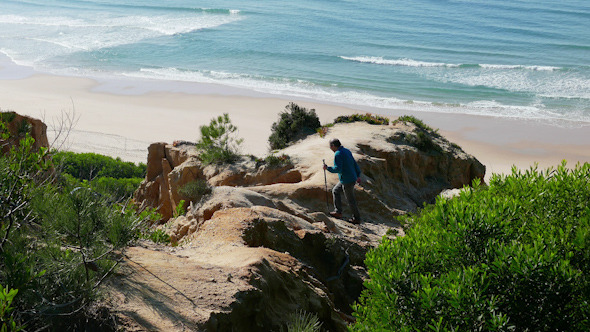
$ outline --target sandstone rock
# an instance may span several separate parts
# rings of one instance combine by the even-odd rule
[[[168,181],[168,188],[170,200],[169,204],[174,207],[178,206],[181,200],[190,201],[190,199],[182,196],[179,192],[180,188],[188,183],[203,177],[201,168],[198,166],[200,165],[194,158],[189,160],[186,160],[182,163],[174,167],[167,175]]]
[[[7,141],[0,139],[0,145],[2,153],[9,151],[11,146],[18,145],[19,140],[25,137],[28,132],[35,141],[33,145],[33,150],[38,151],[40,147],[48,148],[49,144],[47,136],[47,125],[40,120],[27,116],[20,115],[14,112],[0,112],[1,118],[5,123],[10,134],[10,138]]]
[[[279,330],[284,327],[290,314],[300,309],[317,315],[326,330],[344,332],[351,313],[351,306],[361,293],[366,274],[364,259],[367,250],[379,244],[383,236],[404,235],[395,217],[415,210],[426,202],[431,202],[443,191],[468,185],[475,179],[483,179],[486,167],[437,134],[425,132],[412,124],[400,123],[393,126],[374,126],[362,123],[334,125],[324,138],[313,135],[282,151],[290,157],[292,164],[271,168],[247,157],[232,165],[202,165],[193,151],[163,144],[158,147],[147,161],[157,163],[136,194],[136,201],[143,205],[171,209],[183,198],[177,193],[180,186],[197,179],[205,180],[214,187],[211,193],[198,202],[191,202],[188,214],[169,221],[166,227],[172,238],[183,244],[164,258],[168,265],[191,267],[174,273],[162,272],[159,278],[167,277],[166,283],[181,291],[182,296],[162,289],[174,303],[174,317],[165,323],[147,315],[132,319],[124,315],[123,319],[148,328],[168,329],[176,318],[197,330],[220,331],[248,331]],[[363,222],[360,226],[327,215],[332,205],[331,189],[338,181],[336,175],[327,174],[328,185],[324,183],[323,158],[330,164],[334,154],[328,149],[329,139],[339,137],[343,145],[351,150],[363,170],[362,185],[355,187]],[[139,283],[146,288],[156,287],[154,283],[124,277],[120,288],[127,289],[132,282]],[[139,259],[150,253],[139,249],[134,251]],[[155,271],[159,269],[159,262],[149,262]],[[127,298],[127,302],[114,304],[125,306],[135,303]],[[159,304],[154,300],[152,306],[157,309]]]
[[[165,158],[165,153],[166,143],[159,142],[161,143],[153,143],[148,147],[147,168],[146,181],[148,182],[152,181],[158,176],[162,173],[162,164],[161,162],[162,158]]]

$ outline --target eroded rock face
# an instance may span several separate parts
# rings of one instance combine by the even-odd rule
[[[148,149],[147,176],[135,194],[135,200],[139,203],[141,208],[149,207],[157,208],[164,221],[172,218],[174,210],[181,200],[190,201],[190,197],[183,197],[179,192],[180,188],[190,182],[199,179],[205,180],[212,186],[252,186],[267,185],[277,183],[296,183],[302,180],[301,173],[290,164],[276,167],[270,167],[266,165],[260,165],[250,157],[244,157],[238,162],[232,165],[202,165],[198,159],[194,146],[188,144],[176,146],[163,143],[152,143]],[[153,187],[159,187],[157,193]]]
[[[2,153],[9,151],[12,146],[17,145],[20,139],[24,138],[28,132],[35,141],[33,145],[33,150],[36,151],[41,147],[47,148],[49,145],[47,135],[47,125],[40,120],[27,116],[20,115],[14,112],[1,112],[0,114],[1,118],[6,125],[11,137],[7,140],[0,139],[0,145]]]
[[[139,204],[158,208],[168,221],[163,227],[178,245],[166,260],[181,265],[183,260],[207,269],[218,283],[224,283],[226,291],[222,292],[210,282],[183,272],[182,282],[171,274],[162,277],[172,278],[176,288],[213,287],[218,293],[190,297],[200,314],[185,319],[197,328],[212,331],[246,331],[279,330],[284,327],[290,314],[299,310],[316,314],[327,331],[345,331],[347,322],[351,321],[351,306],[360,294],[366,275],[364,260],[367,250],[377,245],[385,234],[392,236],[404,234],[395,216],[415,210],[425,202],[431,202],[443,190],[461,187],[484,177],[485,167],[474,158],[435,133],[427,132],[411,124],[400,123],[394,126],[374,126],[362,123],[334,125],[325,137],[313,135],[280,152],[289,155],[292,163],[278,167],[262,165],[251,158],[245,158],[233,165],[202,165],[191,148],[155,143],[149,148],[148,175],[134,197]],[[327,213],[332,207],[331,189],[338,181],[336,175],[323,173],[322,160],[332,164],[333,153],[327,148],[330,138],[337,138],[352,151],[363,172],[362,185],[355,188],[363,222],[360,226],[330,217]],[[198,201],[192,201],[187,215],[170,220],[174,208],[183,197],[177,192],[181,186],[199,178],[213,187],[212,192]],[[147,317],[141,317],[153,324],[158,323]],[[155,270],[159,263],[153,262]],[[141,319],[134,322],[141,325]]]

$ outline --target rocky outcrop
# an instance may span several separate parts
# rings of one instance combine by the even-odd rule
[[[222,331],[252,331],[281,330],[292,312],[310,312],[317,316],[328,331],[344,331],[351,318],[351,306],[360,294],[366,273],[363,262],[367,250],[377,245],[384,235],[393,236],[404,234],[395,217],[415,210],[426,202],[431,202],[444,190],[458,188],[484,177],[485,169],[481,163],[439,135],[406,122],[390,126],[375,126],[362,123],[334,125],[325,137],[313,135],[280,152],[289,155],[291,162],[281,166],[270,166],[247,156],[231,166],[201,164],[190,145],[152,144],[148,151],[148,174],[134,198],[141,206],[158,208],[166,222],[160,226],[170,235],[176,247],[160,247],[156,261],[150,259],[146,248],[132,248],[126,266],[132,273],[118,279],[119,285],[112,287],[114,303],[110,306],[123,309],[118,317],[134,330],[151,329],[182,330],[173,327],[176,320],[193,330]],[[329,216],[327,212],[332,206],[330,189],[338,180],[334,174],[325,174],[322,168],[322,158],[330,164],[334,154],[328,149],[328,141],[337,136],[353,153],[363,171],[362,184],[355,189],[364,223],[356,225]],[[161,289],[174,308],[181,307],[169,315],[129,315],[134,306],[150,306],[158,312],[158,299],[146,304],[128,297],[121,299],[121,291],[139,283],[141,288],[155,288],[148,275],[132,262],[143,260],[141,266],[176,291]],[[179,187],[198,179],[206,182],[214,189],[204,197],[193,201],[179,193]],[[191,202],[186,215],[171,219],[172,213],[182,198]],[[175,268],[161,270],[161,260]]]
[[[8,139],[4,140],[0,138],[0,145],[2,153],[6,153],[13,146],[18,145],[20,140],[25,137],[28,132],[35,141],[32,147],[34,151],[38,151],[41,146],[47,148],[49,145],[47,135],[47,125],[40,120],[27,116],[20,115],[14,112],[0,112],[0,120],[5,124],[10,136]]]

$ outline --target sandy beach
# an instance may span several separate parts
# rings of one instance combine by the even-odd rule
[[[55,147],[78,152],[93,152],[108,155],[135,162],[146,162],[147,148],[151,142],[172,142],[176,140],[196,141],[199,136],[199,126],[209,123],[210,118],[229,112],[231,120],[239,128],[239,136],[244,138],[243,153],[265,156],[268,152],[268,139],[272,123],[278,119],[278,115],[290,101],[302,106],[315,109],[322,123],[330,123],[337,115],[371,112],[395,119],[402,114],[414,115],[477,158],[487,167],[487,179],[494,173],[508,173],[513,165],[524,170],[536,164],[541,168],[558,165],[564,158],[570,167],[579,162],[590,162],[590,123],[566,123],[554,124],[538,121],[452,114],[407,111],[402,109],[374,109],[328,104],[293,98],[284,98],[221,86],[178,82],[125,80],[118,81],[49,75],[15,69],[11,66],[0,67],[0,110],[10,110],[42,119],[48,124],[48,135],[51,143],[56,137],[65,117],[76,118],[66,140],[62,134],[54,144]]]

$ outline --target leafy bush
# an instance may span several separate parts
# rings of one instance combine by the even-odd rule
[[[117,179],[128,178],[144,178],[147,170],[147,165],[142,163],[138,165],[131,162],[125,162],[118,158],[114,158],[93,153],[77,153],[65,151],[54,152],[53,159],[54,163],[65,173],[69,174],[78,179],[83,180],[91,180],[97,177],[108,177]]]
[[[415,134],[407,135],[406,138],[407,142],[421,151],[426,152],[434,151],[437,152],[442,152],[442,148],[436,143],[435,143],[430,135],[422,130],[418,130]]]
[[[532,169],[523,173],[514,169],[512,175],[504,177],[494,175],[487,189],[476,184],[471,188],[465,188],[458,198],[447,200],[439,198],[435,204],[424,209],[421,214],[409,218],[405,237],[390,239],[384,238],[380,246],[367,255],[366,262],[370,278],[355,310],[357,321],[352,331],[373,331],[377,330],[400,331],[434,330],[439,331],[509,330],[524,331],[582,331],[590,329],[590,226],[590,164],[586,163],[570,171],[563,164],[556,169],[543,172]]]
[[[173,215],[175,219],[176,218],[180,216],[185,215],[187,211],[186,210],[186,205],[185,207],[186,201],[184,200],[180,200],[180,201],[173,211]]]
[[[16,117],[16,113],[12,111],[1,111],[0,109],[0,122],[7,123],[11,123]]]
[[[34,141],[27,133],[19,145],[0,158],[0,213],[3,217],[0,223],[0,279],[7,289],[18,289],[18,296],[14,297],[11,304],[15,309],[13,319],[16,324],[22,323],[32,330],[83,330],[86,323],[85,310],[95,297],[99,285],[114,270],[119,258],[113,252],[124,247],[137,236],[136,226],[139,220],[134,211],[120,205],[114,205],[95,192],[83,187],[69,187],[67,181],[56,181],[51,177],[50,164],[46,157],[47,150],[42,148],[38,152],[32,149]]]
[[[280,113],[279,120],[272,125],[271,132],[269,139],[270,149],[281,149],[287,147],[289,143],[299,138],[315,133],[317,129],[321,126],[319,119],[314,109],[309,110],[296,104],[291,102],[286,106],[284,111]]]
[[[209,125],[200,126],[201,137],[196,146],[201,152],[199,156],[200,160],[205,164],[218,163],[216,164],[230,163],[236,160],[239,156],[239,147],[243,140],[234,137],[237,128],[232,124],[228,114],[226,113],[221,116],[212,119]]]
[[[197,180],[189,182],[184,185],[180,187],[178,191],[180,195],[194,202],[198,202],[202,197],[211,193],[212,189],[208,182],[202,179],[197,179]]]
[[[399,122],[409,122],[415,124],[417,127],[426,131],[433,132],[437,132],[437,130],[435,130],[429,126],[427,125],[421,120],[413,116],[407,115],[403,115],[405,116],[401,116],[396,120],[394,121],[394,125],[395,124]]]
[[[119,179],[110,177],[99,177],[101,178],[96,178],[90,182],[90,187],[94,190],[102,194],[111,195],[111,197],[114,197],[115,201],[119,201],[127,199],[132,197],[135,191],[143,180],[143,178],[123,178]]]
[[[334,126],[334,123],[330,123],[322,126],[320,128],[316,129],[316,131],[322,139],[323,138],[324,138],[327,134],[330,128]]]
[[[260,161],[258,164],[265,164],[271,167],[278,167],[287,165],[292,164],[291,160],[289,155],[284,154],[278,155],[274,154],[270,154]],[[261,165],[257,165],[258,168]]]
[[[157,229],[154,231],[149,233],[147,237],[150,240],[155,243],[168,244],[170,243],[170,236],[167,234],[161,229]]]
[[[113,202],[126,200],[132,197],[135,191],[139,186],[145,176],[147,168],[145,164],[141,163],[137,165],[131,162],[124,162],[119,158],[114,158],[92,153],[79,153],[60,151],[54,153],[53,157],[54,163],[61,172],[61,180],[70,186],[74,187],[81,186],[89,188],[97,192],[110,198]]]
[[[36,220],[40,227],[38,232],[29,232],[23,235],[29,238],[29,244],[20,249],[27,253],[38,268],[46,269],[47,273],[20,287],[27,305],[36,313],[37,318],[50,320],[55,315],[65,314],[85,307],[89,301],[95,298],[97,287],[104,278],[109,275],[118,263],[118,259],[114,252],[126,246],[137,237],[139,220],[132,209],[119,205],[114,205],[88,188],[78,187],[73,189],[47,188],[37,189],[35,195],[30,204]],[[54,305],[45,304],[43,298],[51,298]],[[58,320],[51,324],[62,324]]]
[[[22,330],[23,329],[20,324],[16,322],[13,315],[14,307],[12,307],[12,303],[14,299],[18,292],[18,289],[8,289],[8,287],[4,288],[0,283],[0,331],[4,332],[9,331],[13,332]]]
[[[334,123],[343,123],[362,122],[366,122],[370,124],[379,125],[389,125],[389,120],[388,118],[375,115],[368,113],[365,114],[356,114],[344,116],[338,116],[334,121]]]

